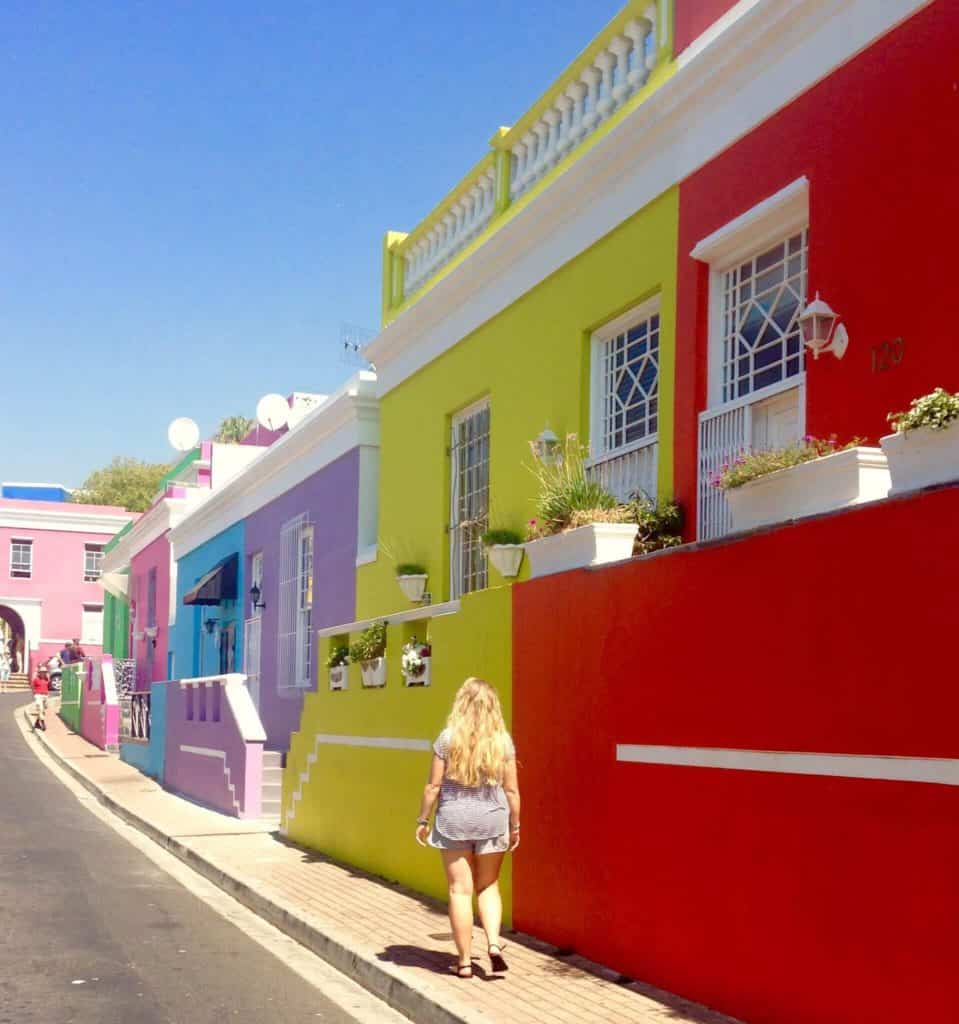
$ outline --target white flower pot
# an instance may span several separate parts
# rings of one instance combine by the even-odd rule
[[[886,459],[879,448],[856,447],[771,473],[726,491],[726,499],[730,509],[735,530],[742,531],[822,513],[883,498],[888,495],[890,480]]]
[[[424,666],[421,672],[415,675],[403,671],[405,685],[409,687],[429,686],[431,677],[431,656],[423,657]]]
[[[880,439],[881,446],[888,459],[892,485],[891,495],[959,479],[959,419],[942,430],[920,428],[886,436]]]
[[[595,523],[526,543],[524,547],[529,558],[531,578],[535,578],[573,569],[619,561],[631,557],[634,541],[639,527],[635,524],[617,524]]]
[[[329,678],[330,690],[345,690],[348,685],[348,666],[344,665],[329,668]]]
[[[418,574],[414,575],[403,575],[395,577],[402,591],[409,601],[413,602],[417,602],[421,601],[425,592],[428,576],[425,574]]]
[[[504,577],[509,578],[517,576],[521,565],[524,553],[524,546],[520,544],[495,544],[487,548],[489,559],[494,568]]]
[[[362,681],[364,687],[385,687],[387,670],[387,662],[385,657],[381,657],[374,659],[360,662]]]

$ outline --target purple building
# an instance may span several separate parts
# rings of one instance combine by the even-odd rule
[[[242,618],[242,649],[236,652],[235,671],[247,674],[247,685],[265,731],[267,750],[286,751],[291,733],[298,727],[304,693],[317,687],[315,630],[355,618],[355,582],[357,557],[376,542],[379,423],[375,375],[363,371],[321,403],[242,472],[173,530],[171,538],[178,563],[240,523],[243,528],[242,592],[236,596],[237,616]]]

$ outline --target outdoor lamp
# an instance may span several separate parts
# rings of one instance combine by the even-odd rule
[[[848,334],[845,327],[838,323],[839,317],[825,301],[820,299],[818,291],[814,300],[808,304],[798,318],[804,345],[812,351],[816,360],[822,352],[830,351],[839,359],[843,358],[849,343]]]
[[[561,457],[560,450],[560,440],[547,424],[544,429],[531,444],[534,455],[537,460],[545,464],[553,464]]]
[[[265,604],[261,603],[260,600],[262,593],[261,589],[258,583],[254,582],[250,589],[249,593],[253,610],[261,609],[265,608]]]
[[[212,636],[219,621],[215,618],[207,618],[204,622],[204,627],[208,635]]]

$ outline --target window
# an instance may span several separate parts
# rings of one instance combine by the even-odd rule
[[[304,514],[285,523],[281,532],[278,645],[278,676],[277,683],[280,688],[305,688],[311,685],[313,570],[313,527]]]
[[[103,605],[83,604],[81,631],[81,644],[101,645],[103,633]]]
[[[147,617],[146,626],[149,628],[157,626],[157,568],[154,567],[149,570],[147,580]]]
[[[592,338],[591,406],[591,457],[587,465],[588,475],[623,501],[640,492],[652,498],[656,497],[660,335],[659,297],[599,329]]]
[[[451,574],[450,597],[455,599],[465,594],[487,586],[487,559],[482,537],[488,525],[489,495],[489,462],[490,406],[487,400],[462,412],[453,418],[450,455],[451,459],[451,513],[450,532]]]
[[[97,581],[101,577],[102,573],[103,551],[104,545],[93,543],[84,543],[84,581],[91,582]]]
[[[21,578],[28,579],[32,577],[32,549],[33,541],[26,539],[12,539],[10,553],[10,578]]]
[[[799,375],[803,368],[803,348],[798,321],[805,300],[808,246],[808,230],[803,230],[779,241],[723,273],[722,397],[724,402],[730,402]]]

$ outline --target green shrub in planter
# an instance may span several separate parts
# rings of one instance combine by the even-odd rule
[[[362,662],[376,659],[385,656],[386,646],[386,622],[379,622],[372,624],[360,633],[359,637],[349,646],[349,657],[352,662]]]

